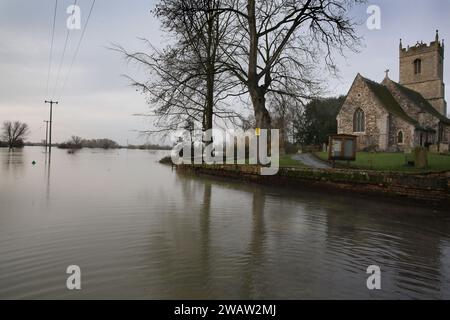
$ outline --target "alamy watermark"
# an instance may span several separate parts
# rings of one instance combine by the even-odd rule
[[[81,290],[81,268],[77,265],[71,265],[67,267],[66,272],[69,275],[66,281],[66,288],[71,291],[76,290]],[[372,290],[381,290],[381,268],[376,265],[372,265],[368,267],[366,272],[369,276],[366,281],[367,289]]]
[[[175,145],[171,153],[172,162],[177,165],[184,164],[214,164],[261,165],[260,175],[274,175],[278,173],[279,169],[279,129],[260,129],[244,131],[240,130],[226,130],[212,129],[204,132],[200,130],[186,131],[188,130],[179,130],[174,133],[172,137],[172,141]]]
[[[70,16],[67,18],[66,25],[69,30],[80,30],[81,28],[81,8],[77,5],[71,5],[67,7],[66,13]]]
[[[377,5],[371,5],[367,8],[366,12],[369,16],[366,22],[366,25],[369,30],[381,30],[381,8]]]
[[[366,282],[367,288],[370,290],[381,290],[381,268],[376,265],[372,265],[367,268],[367,274],[370,274]]]
[[[71,265],[67,267],[66,272],[66,273],[70,275],[67,279],[66,282],[66,286],[68,290],[81,290],[81,269],[79,266],[75,265]]]

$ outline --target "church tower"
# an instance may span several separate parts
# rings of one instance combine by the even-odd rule
[[[447,105],[445,99],[445,87],[443,79],[444,59],[444,41],[439,41],[439,35],[437,30],[435,40],[428,45],[422,42],[418,42],[415,46],[404,48],[400,39],[400,84],[415,91],[421,93],[423,97],[429,101],[431,105],[443,115],[447,117]]]

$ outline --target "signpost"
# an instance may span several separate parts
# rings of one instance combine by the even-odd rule
[[[329,138],[329,145],[328,152],[329,154],[328,159],[333,162],[341,160],[342,161],[355,161],[356,157],[357,137],[352,135],[339,134],[341,135],[331,135]]]

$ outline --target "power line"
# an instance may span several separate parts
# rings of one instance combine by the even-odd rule
[[[47,101],[46,99],[45,103],[48,104],[50,104],[50,111],[49,128],[49,133],[48,138],[49,136],[48,147],[49,153],[51,153],[52,145],[52,127],[53,121],[52,117],[53,109],[53,104],[54,104],[58,105],[58,101],[52,101],[54,100]]]
[[[52,61],[53,52],[54,38],[56,22],[57,11],[58,5],[58,0],[55,0],[55,4],[53,21],[52,30],[51,42],[49,58],[49,62],[47,80],[46,91],[48,97],[49,91],[49,84],[51,71]]]
[[[65,55],[68,43],[69,42],[71,29],[69,28],[67,29],[65,41],[62,54],[59,65],[56,79],[54,87],[52,92],[52,96],[54,96],[56,92],[57,87],[59,80],[61,72],[62,66],[64,62]],[[78,1],[79,0],[75,0],[73,6],[76,6]]]
[[[57,100],[60,100],[62,95],[63,94],[68,81],[70,75],[74,64],[78,54],[87,29],[92,12],[95,5],[96,0],[93,0],[88,16],[81,35],[74,54],[72,59],[71,64],[64,80],[62,88],[60,92],[59,99]]]

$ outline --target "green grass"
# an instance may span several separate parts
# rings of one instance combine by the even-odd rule
[[[280,156],[280,167],[306,167],[302,162],[292,159],[292,156],[294,155],[284,155]]]
[[[292,159],[293,154],[287,155],[280,155],[279,166],[282,167],[307,167],[300,161],[299,161]],[[246,161],[246,164],[249,164],[250,160],[248,158]]]
[[[306,167],[302,162],[292,159],[292,156],[295,156],[291,154],[292,155],[284,155],[280,156],[280,164],[279,162],[280,167]],[[159,162],[162,164],[167,164],[171,165],[172,163],[170,156],[169,156],[162,158]],[[250,159],[246,159],[246,161],[245,161],[247,165],[250,163]]]
[[[387,171],[411,171],[415,172],[422,171],[420,172],[441,171],[450,171],[450,155],[428,154],[429,168],[422,170],[405,165],[405,153],[381,153],[357,152],[356,161],[352,162],[348,165],[346,161],[337,161],[336,163],[338,167],[346,167]],[[316,153],[319,158],[326,160],[328,159],[328,153],[324,152]],[[407,154],[408,160],[413,160],[413,154]]]

